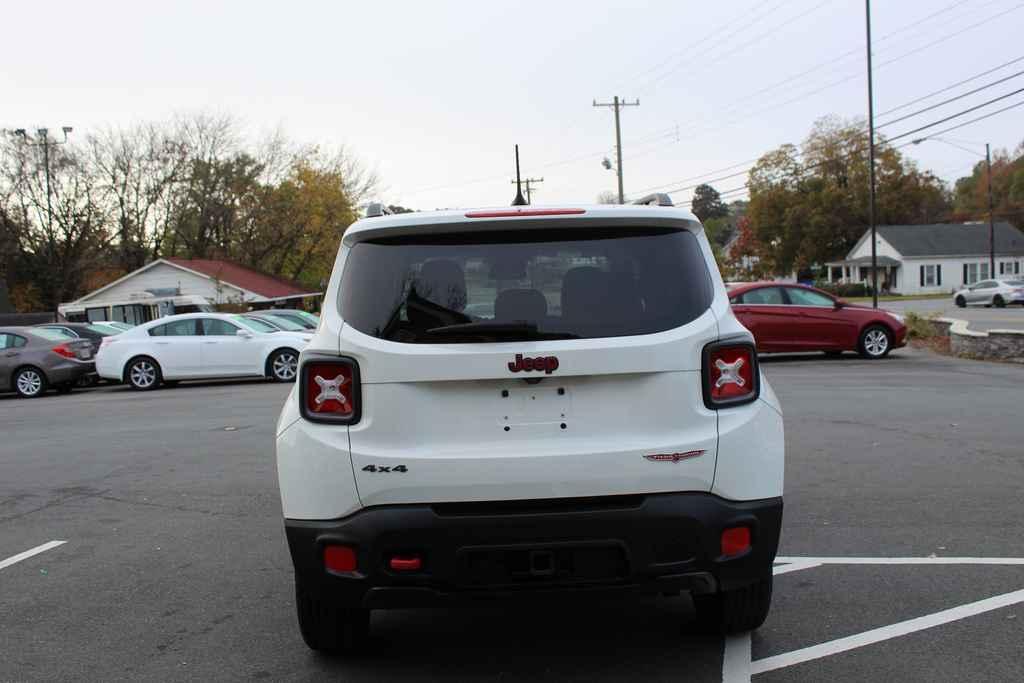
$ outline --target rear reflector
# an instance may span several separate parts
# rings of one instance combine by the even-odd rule
[[[358,367],[352,359],[331,360],[312,360],[303,365],[300,372],[300,402],[301,414],[309,421],[345,424],[353,424],[359,420],[360,412],[360,387]]]
[[[63,343],[53,348],[52,351],[63,357],[70,359],[76,359],[77,357],[74,352],[67,343]]]
[[[324,562],[325,566],[329,571],[347,573],[355,572],[357,566],[355,550],[351,547],[334,545],[325,547],[324,552]]]
[[[747,551],[751,546],[751,536],[749,527],[733,527],[723,531],[721,538],[721,554],[726,557],[739,555]]]
[[[704,399],[707,407],[714,409],[748,403],[756,399],[759,394],[759,376],[756,351],[753,345],[744,341],[739,342],[716,342],[705,347],[703,357]]]
[[[556,208],[554,209],[509,209],[469,211],[464,215],[469,218],[496,218],[526,216],[578,215],[585,213],[585,210],[580,208]]]
[[[389,565],[390,569],[394,571],[419,571],[422,567],[422,561],[419,556],[412,555],[408,556],[394,556],[390,558]]]

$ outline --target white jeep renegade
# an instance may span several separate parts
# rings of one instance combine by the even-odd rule
[[[300,358],[299,379],[283,409],[276,432],[278,470],[286,533],[294,566],[300,631],[309,647],[330,652],[354,647],[366,636],[371,609],[467,604],[481,599],[545,597],[555,592],[595,596],[618,592],[692,595],[700,621],[719,632],[754,629],[764,621],[771,601],[772,569],[781,527],[784,459],[783,421],[778,400],[759,369],[751,335],[735,318],[701,224],[661,195],[642,205],[447,211],[368,217],[351,226],[344,235],[324,301],[321,325]]]

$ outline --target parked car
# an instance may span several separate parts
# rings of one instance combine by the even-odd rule
[[[326,293],[322,324],[301,357],[299,381],[277,421],[277,463],[286,534],[294,567],[300,632],[310,648],[332,652],[360,644],[368,629],[370,609],[449,604],[483,598],[542,596],[591,589],[589,594],[690,592],[702,624],[719,633],[756,629],[768,614],[782,511],[784,440],[780,405],[759,367],[752,335],[736,321],[702,225],[690,212],[668,206],[601,206],[544,208],[525,206],[481,211],[444,211],[366,218],[347,228]]]
[[[120,333],[111,328],[91,323],[49,323],[43,325],[35,326],[39,329],[48,329],[62,333],[71,338],[79,338],[88,340],[92,346],[94,355],[98,352],[102,339]]]
[[[828,355],[838,355],[845,351],[855,351],[870,359],[884,358],[892,349],[906,346],[907,330],[902,316],[892,312],[848,303],[820,290],[804,285],[762,282],[742,284],[728,291],[733,312],[743,325],[753,333],[759,353],[824,351]]]
[[[41,396],[51,387],[62,393],[69,393],[80,378],[94,372],[92,345],[88,340],[71,338],[60,332],[32,327],[0,327],[0,391],[15,391],[20,397],[33,398]]]
[[[136,390],[153,390],[165,382],[192,379],[262,376],[281,382],[294,382],[299,354],[310,336],[285,332],[264,333],[237,315],[211,313],[171,315],[139,325],[118,335],[104,338],[96,363],[98,374],[105,379],[125,382]]]
[[[1004,279],[984,280],[958,290],[954,295],[954,302],[956,306],[961,307],[981,305],[987,307],[993,306],[1000,307],[1016,304],[1024,305],[1024,279]]]
[[[295,309],[268,309],[254,312],[263,315],[272,316],[286,319],[301,325],[307,329],[315,329],[319,324],[321,318],[308,312]]]

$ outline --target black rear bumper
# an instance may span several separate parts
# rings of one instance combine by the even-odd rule
[[[550,597],[553,592],[584,594],[624,592],[661,593],[684,590],[699,594],[740,587],[769,576],[778,545],[783,507],[781,498],[734,503],[704,492],[579,499],[369,507],[342,520],[322,521],[285,520],[286,534],[299,585],[304,592],[345,607],[398,608],[470,602],[505,597],[521,599]],[[345,545],[355,548],[358,569],[350,574],[335,574],[324,568],[324,546]],[[742,525],[751,530],[752,547],[740,556],[721,557],[721,530]],[[392,556],[420,556],[423,565],[418,571],[398,572],[388,567]]]

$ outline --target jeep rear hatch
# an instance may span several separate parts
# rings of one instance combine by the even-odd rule
[[[362,504],[541,498],[711,489],[716,451],[717,420],[701,401],[701,349],[717,337],[717,323],[709,308],[713,290],[700,239],[686,221],[650,226],[632,222],[558,228],[559,219],[546,219],[547,229],[514,230],[500,224],[470,231],[464,222],[451,231],[374,238],[351,245],[341,281],[341,353],[357,361],[361,378],[362,417],[348,431]]]

